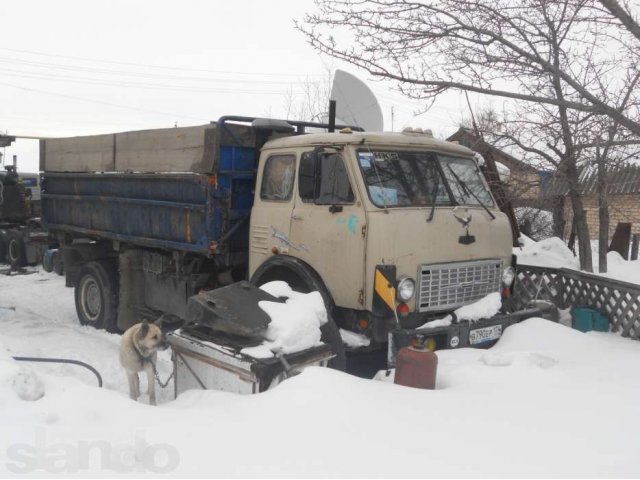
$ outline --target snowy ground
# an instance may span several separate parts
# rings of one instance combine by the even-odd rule
[[[580,270],[579,260],[560,238],[552,237],[536,242],[521,235],[522,248],[513,248],[513,252],[518,258],[518,263],[536,266],[559,268],[566,268],[576,270]],[[633,283],[640,284],[640,260],[626,261],[618,252],[608,252],[607,257],[608,272],[603,274],[598,273],[598,241],[591,241],[593,266],[595,274],[610,278]]]
[[[158,408],[128,400],[125,377],[118,364],[117,352],[119,337],[77,325],[72,290],[64,288],[62,278],[39,271],[31,275],[0,278],[0,476],[41,475],[78,476],[148,475],[239,477],[636,477],[640,475],[637,451],[640,444],[640,343],[604,333],[582,333],[544,320],[532,319],[508,328],[499,343],[490,350],[463,349],[438,352],[439,364],[437,390],[424,391],[358,378],[332,370],[313,368],[262,395],[242,396],[212,391],[189,391],[173,402],[170,389],[161,391]],[[98,390],[94,376],[75,366],[21,365],[8,358],[12,355],[57,356],[89,361],[104,375],[105,388]],[[21,400],[16,392],[25,393],[36,376],[45,394],[36,401]],[[163,378],[169,373],[168,352],[163,352],[159,367]]]

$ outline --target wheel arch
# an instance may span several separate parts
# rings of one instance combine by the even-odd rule
[[[286,281],[293,290],[300,291],[318,291],[322,296],[327,312],[328,320],[321,328],[322,340],[332,346],[335,356],[329,363],[330,367],[342,371],[346,371],[346,355],[343,342],[340,335],[339,328],[335,321],[337,312],[332,295],[317,272],[305,262],[297,258],[284,255],[279,255],[270,258],[258,267],[251,277],[251,283],[258,285],[271,281],[278,280]]]
[[[325,283],[315,269],[305,262],[297,258],[286,255],[276,255],[263,262],[255,271],[251,277],[250,282],[255,285],[269,281],[280,280],[287,281],[293,290],[302,287],[309,287],[320,292],[324,300],[326,305],[335,311],[335,303],[332,295]],[[304,285],[300,284],[304,281]]]

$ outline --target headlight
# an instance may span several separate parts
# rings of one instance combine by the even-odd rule
[[[396,291],[397,297],[399,301],[405,302],[409,301],[414,295],[415,291],[415,281],[408,277],[401,277],[397,284]]]
[[[513,282],[515,278],[515,270],[513,267],[509,266],[509,267],[505,268],[502,275],[502,279],[503,285],[508,286],[512,285]]]

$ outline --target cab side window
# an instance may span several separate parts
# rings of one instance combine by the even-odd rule
[[[314,155],[313,152],[307,152],[301,157],[298,183],[299,195],[303,202],[324,205],[331,205],[350,204],[354,202],[354,195],[349,181],[348,174],[341,155],[337,153],[319,153]]]
[[[287,201],[291,199],[295,174],[295,155],[275,155],[268,158],[265,164],[260,193],[261,200],[282,201]]]

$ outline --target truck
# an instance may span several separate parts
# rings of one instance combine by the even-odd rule
[[[248,278],[254,286],[281,279],[300,292],[320,291],[330,318],[322,330],[322,340],[334,349],[333,367],[345,367],[345,348],[366,351],[397,348],[418,343],[433,349],[483,345],[496,340],[508,325],[541,311],[528,308],[514,309],[507,300],[498,315],[472,323],[462,321],[436,328],[422,328],[428,322],[496,292],[508,299],[515,279],[511,229],[507,218],[498,208],[471,150],[457,144],[436,139],[429,130],[407,129],[401,133],[367,132],[352,126],[234,116],[225,116],[207,125],[41,140],[42,221],[58,245],[67,286],[73,287],[79,323],[121,332],[145,315],[184,321],[191,296]],[[342,341],[346,331],[356,335],[357,345]]]
[[[4,171],[0,171],[0,263],[8,263],[11,270],[19,270],[28,265],[35,265],[41,261],[43,253],[48,249],[48,234],[42,227],[39,216],[40,212],[39,181],[39,174],[26,174],[18,172],[16,155],[12,164],[4,165]],[[16,138],[0,134],[0,146],[9,146]]]

